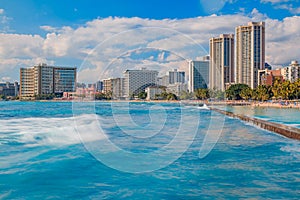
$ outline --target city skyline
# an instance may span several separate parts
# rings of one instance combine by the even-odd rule
[[[135,45],[141,48],[155,48],[159,50],[145,53],[144,60],[173,68],[181,59],[174,59],[174,55],[181,56],[186,59],[193,60],[208,54],[209,45],[207,41],[211,38],[223,33],[234,33],[234,27],[245,24],[250,21],[266,21],[266,61],[274,66],[281,65],[288,65],[291,60],[299,60],[299,56],[294,49],[298,47],[297,41],[300,29],[299,2],[266,0],[254,1],[250,6],[240,1],[221,1],[219,8],[207,1],[176,1],[167,4],[154,0],[153,5],[148,1],[141,3],[118,1],[101,2],[97,1],[80,1],[67,3],[63,6],[54,1],[45,3],[33,0],[29,2],[19,2],[16,8],[16,1],[4,1],[0,6],[1,29],[0,39],[0,78],[1,82],[18,80],[18,68],[23,67],[29,67],[41,62],[62,66],[77,66],[81,75],[82,82],[98,79],[95,72],[102,72],[106,66],[120,55],[125,55],[130,61],[139,64],[146,64],[142,61],[137,59],[132,52],[131,46]],[[150,31],[145,31],[141,34],[132,30],[153,28],[154,27],[169,31],[169,35],[165,33],[164,38]],[[186,40],[185,35],[198,44],[194,46]],[[106,50],[94,49],[105,41],[109,42],[101,48]],[[168,55],[159,49],[172,51],[173,55]],[[126,6],[117,6],[116,9],[104,10],[119,4]],[[289,11],[285,6],[291,4],[293,5]],[[112,41],[112,37],[118,36],[118,41]],[[182,8],[188,8],[190,12],[185,12]],[[90,55],[93,50],[98,56]],[[121,47],[118,49],[112,48],[115,46]],[[210,9],[211,6],[218,9]],[[179,32],[174,36],[173,32]],[[169,7],[174,9],[165,9]]]

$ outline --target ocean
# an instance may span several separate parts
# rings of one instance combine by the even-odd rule
[[[226,117],[216,112],[196,107],[183,105],[179,103],[95,102],[27,102],[9,101],[0,103],[0,199],[217,199],[234,199],[241,198],[264,199],[297,199],[300,195],[300,142],[260,129],[236,119]],[[300,117],[299,111],[292,114],[288,111],[256,110],[255,116],[284,123],[297,124]]]
[[[298,128],[300,128],[300,110],[298,109],[282,108],[269,108],[261,107],[241,106],[229,106],[225,108],[227,109],[225,110],[239,114],[243,114],[248,116],[264,120],[282,124]]]

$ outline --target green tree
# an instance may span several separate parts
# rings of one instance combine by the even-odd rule
[[[193,94],[186,91],[183,91],[180,96],[181,101],[182,100],[191,99],[193,96]]]
[[[172,93],[168,93],[166,99],[169,100],[178,100],[178,99],[176,95]]]
[[[194,94],[196,98],[202,100],[210,98],[209,97],[209,90],[208,89],[204,89],[200,88],[202,89],[197,89],[194,93]]]
[[[281,80],[277,79],[276,78],[273,84],[272,89],[273,96],[277,99],[281,97],[281,91],[282,89],[281,84]]]
[[[240,97],[244,99],[244,100],[248,100],[252,98],[253,91],[250,87],[246,87],[242,89],[240,93]]]
[[[294,91],[294,98],[296,99],[300,99],[300,78],[299,78],[293,83]]]
[[[272,96],[271,90],[272,91],[270,86],[262,85],[260,85],[256,88],[257,100],[264,101],[265,101],[271,98]]]
[[[107,98],[106,94],[105,94],[101,92],[100,93],[96,93],[95,96],[95,100],[106,100]]]
[[[209,92],[209,97],[212,98],[219,100],[224,100],[226,96],[225,92],[224,92],[220,90],[214,89],[210,89]]]
[[[235,85],[231,85],[225,92],[226,92],[226,97],[231,100],[240,100],[243,98],[240,95],[242,90],[247,89],[245,88],[249,88],[249,86],[245,84],[233,84]]]
[[[141,92],[138,94],[138,98],[141,99],[146,99],[147,97],[147,93],[145,92]]]

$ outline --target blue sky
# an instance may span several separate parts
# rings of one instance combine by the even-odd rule
[[[300,5],[298,0],[287,1],[285,0],[203,0],[150,0],[146,1],[136,0],[52,0],[1,0],[0,7],[5,10],[5,14],[10,18],[10,32],[25,33],[41,33],[38,26],[47,25],[57,27],[66,25],[74,27],[79,26],[87,21],[97,18],[105,18],[110,16],[127,17],[137,17],[155,19],[162,19],[167,18],[176,19],[189,18],[201,16],[206,16],[212,14],[222,14],[249,13],[255,8],[259,8],[259,11],[271,18],[280,20],[285,17],[294,15],[299,13],[291,11],[285,6],[296,8]],[[273,2],[283,2],[281,3],[271,3]]]
[[[173,59],[179,54],[187,59],[196,59],[204,54],[201,49],[194,51],[179,43],[186,35],[208,52],[208,39],[222,33],[234,33],[235,26],[245,24],[249,21],[267,21],[267,45],[266,60],[274,66],[287,64],[291,60],[300,59],[300,55],[294,50],[300,45],[296,41],[300,41],[299,31],[300,21],[300,0],[175,0],[171,1],[165,0],[154,0],[148,1],[132,0],[24,0],[0,0],[0,81],[10,80],[10,81],[18,79],[18,71],[20,67],[26,67],[36,64],[41,61],[52,64],[81,66],[84,62],[90,67],[82,68],[84,80],[90,79],[89,73],[95,73],[104,69],[103,65],[106,65],[114,59],[114,53],[120,53],[119,50],[114,49],[110,38],[119,33],[117,39],[122,42],[114,45],[124,48],[122,53],[138,47],[149,48],[152,44],[157,48],[174,51]],[[144,28],[159,27],[163,29],[170,29],[162,36],[157,29],[157,38],[153,38],[145,32],[143,37],[148,37],[138,43],[132,41],[130,45],[124,41],[127,36],[129,41],[140,34],[135,31],[131,32],[132,35],[120,34],[138,27]],[[108,56],[101,57],[104,51],[97,51],[99,55],[92,57],[89,53],[104,41],[110,41],[105,50]],[[142,62],[153,66],[158,58],[162,58],[162,55],[153,55]],[[169,67],[181,65],[172,60],[172,56],[166,54],[161,51],[167,61],[171,60]],[[166,40],[166,37],[173,37],[175,33],[170,30],[181,33],[181,39],[177,34],[176,45],[171,43],[174,39]],[[92,60],[87,61],[87,57]]]

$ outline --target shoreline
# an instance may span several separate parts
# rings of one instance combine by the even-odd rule
[[[13,101],[22,102],[109,102],[116,103],[121,102],[119,103],[126,102],[131,102],[152,103],[176,103],[196,106],[200,104],[205,104],[209,106],[249,106],[253,107],[272,108],[285,108],[300,109],[300,100],[288,101],[281,101],[265,102],[261,102],[239,101],[229,100],[219,101],[197,100],[100,100],[82,99],[74,100],[58,99],[54,99],[52,100],[16,100],[0,101],[1,102],[9,102]]]

